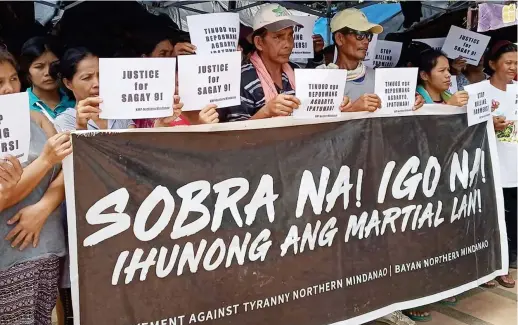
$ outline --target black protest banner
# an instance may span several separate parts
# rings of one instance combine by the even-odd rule
[[[340,121],[320,124],[299,124],[288,118],[219,125],[221,132],[192,132],[180,130],[84,134],[73,134],[74,157],[65,164],[75,310],[82,325],[114,324],[237,324],[248,325],[281,324],[319,325],[337,323],[346,320],[360,324],[394,310],[430,303],[467,290],[504,272],[508,262],[501,257],[507,254],[500,193],[496,191],[498,171],[491,161],[494,149],[484,123],[467,128],[465,114],[452,115],[425,115]]]

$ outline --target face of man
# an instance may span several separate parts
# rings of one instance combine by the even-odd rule
[[[345,54],[349,58],[352,60],[363,61],[366,56],[370,41],[373,35],[368,32],[358,32],[352,31],[347,33],[337,32],[335,35],[335,39],[339,49],[341,53]]]
[[[281,64],[287,63],[292,52],[294,45],[294,31],[293,27],[289,27],[276,32],[267,31],[264,36],[256,36],[254,40],[256,47],[260,52],[262,56],[274,62]]]

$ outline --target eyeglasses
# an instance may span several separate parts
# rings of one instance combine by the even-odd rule
[[[356,40],[361,41],[365,39],[366,39],[370,42],[371,42],[373,37],[373,33],[369,31],[359,31],[351,29],[347,29],[346,33],[349,34],[355,35]]]

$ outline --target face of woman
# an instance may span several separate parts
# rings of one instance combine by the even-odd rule
[[[490,61],[491,68],[495,71],[495,75],[499,76],[501,79],[505,79],[509,83],[516,78],[517,70],[517,52],[507,52],[500,56],[500,58],[496,61]]]
[[[20,92],[21,88],[21,84],[16,69],[8,62],[0,62],[0,95],[12,94]]]
[[[99,95],[99,61],[98,57],[92,56],[87,56],[77,64],[76,72],[71,80],[66,79],[64,80],[65,84],[73,93],[77,101],[85,99],[89,97],[95,97]]]
[[[29,68],[29,77],[31,82],[34,87],[39,88],[46,91],[50,91],[54,90],[58,88],[58,84],[56,80],[52,79],[49,72],[50,65],[59,59],[52,52],[46,51],[39,57],[33,61]]]
[[[172,43],[168,40],[164,40],[159,43],[156,46],[151,54],[151,57],[173,57],[174,55],[174,47]]]
[[[437,63],[430,73],[425,73],[421,77],[425,80],[429,87],[432,87],[437,90],[442,92],[448,90],[450,83],[451,79],[451,75],[449,69],[449,63],[447,57],[441,56],[437,59]]]

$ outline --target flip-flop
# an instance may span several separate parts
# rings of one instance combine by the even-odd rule
[[[442,300],[438,302],[439,304],[452,307],[457,305],[458,304],[458,300],[457,297],[451,297],[455,299],[453,301],[447,300]]]
[[[514,288],[515,286],[515,282],[511,283],[505,282],[506,281],[502,280],[502,276],[501,278],[500,276],[496,278],[496,281],[502,286],[506,288]],[[508,274],[507,276],[509,276]]]
[[[428,316],[422,316],[412,315],[411,312],[421,312],[412,308],[411,310],[402,311],[404,312],[402,313],[412,320],[416,322],[427,322],[432,320],[432,317],[430,313]]]

